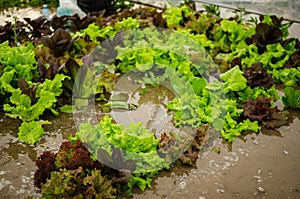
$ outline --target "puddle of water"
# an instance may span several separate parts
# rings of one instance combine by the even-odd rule
[[[135,89],[128,100],[131,103],[137,104],[140,106],[135,110],[129,111],[119,110],[117,109],[112,111],[112,116],[118,124],[123,124],[127,127],[130,122],[139,123],[137,122],[142,122],[143,126],[152,131],[156,132],[156,134],[163,131],[167,124],[171,123],[172,115],[167,113],[167,103],[172,100],[175,96],[172,91],[167,88],[163,86],[154,87],[146,86],[147,87]],[[142,94],[140,93],[145,92]]]
[[[38,191],[35,187],[33,183],[34,172],[36,171],[35,160],[40,154],[46,150],[56,152],[58,149],[63,139],[67,139],[68,137],[76,132],[74,125],[72,114],[67,114],[61,113],[58,117],[48,116],[44,117],[52,122],[50,126],[45,126],[45,136],[40,141],[38,145],[34,147],[22,142],[18,141],[17,137],[18,127],[20,125],[20,121],[5,117],[3,113],[0,113],[0,127],[1,131],[0,136],[0,191],[2,199],[19,198],[23,198],[27,196],[32,196],[37,199],[40,196]]]
[[[299,171],[300,157],[299,144],[300,112],[295,112],[290,114],[293,115],[292,123],[288,126],[284,126],[278,129],[282,137],[265,135],[261,133],[257,135],[253,134],[245,137],[246,140],[238,139],[233,143],[230,151],[227,144],[223,144],[220,139],[214,148],[220,148],[220,154],[213,152],[209,153],[206,157],[198,160],[195,168],[175,168],[162,174],[154,181],[152,190],[148,189],[143,193],[135,194],[134,198],[148,199],[153,198],[202,198],[270,198],[274,199],[287,198],[300,198],[300,169]]]

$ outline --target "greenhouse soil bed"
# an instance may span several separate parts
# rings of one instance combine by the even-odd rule
[[[208,149],[208,155],[201,156],[194,167],[183,166],[177,162],[169,171],[164,171],[154,178],[151,188],[142,193],[138,189],[133,190],[133,198],[183,198],[187,197],[206,198],[269,198],[279,198],[285,195],[295,199],[299,193],[299,173],[298,169],[300,153],[297,149],[299,133],[299,108],[297,112],[290,110],[283,112],[288,114],[286,123],[281,127],[275,130],[266,129],[263,123],[261,132],[240,136],[228,131],[232,129],[227,127],[228,132],[222,134],[223,139],[217,139],[217,144],[212,148]],[[0,190],[5,193],[4,197],[8,198],[15,197],[31,196],[36,197],[40,196],[40,190],[33,188],[33,180],[36,169],[34,162],[40,154],[46,151],[57,153],[61,143],[76,132],[73,120],[73,115],[60,113],[58,117],[48,116],[49,111],[45,111],[44,115],[37,118],[41,121],[50,120],[52,125],[44,125],[45,135],[32,140],[29,136],[19,138],[37,145],[33,146],[16,139],[20,121],[7,118],[1,113],[1,149],[0,164],[2,168]],[[221,77],[226,83],[227,92],[232,89],[231,95],[242,93],[234,93],[240,84],[245,85],[248,80],[247,91],[251,97],[252,86],[256,84],[253,79],[246,79],[237,65]],[[258,98],[254,101],[252,97],[252,101],[247,99],[247,104],[262,104],[264,109],[280,112],[283,108],[283,104],[279,102],[280,109],[270,108],[270,98]],[[300,106],[296,99],[292,99],[293,89],[284,93],[286,98],[282,98],[284,108]],[[245,27],[225,19],[218,32],[224,34],[227,30],[225,24],[234,24],[240,34]],[[14,94],[24,96],[27,90],[34,92],[34,88],[28,88],[28,84],[23,80],[18,79],[18,86],[25,92],[21,95],[14,89]],[[114,132],[121,133],[127,131],[106,119],[101,125],[108,124],[111,129],[118,129]],[[41,76],[49,74],[47,68],[39,62],[39,72]],[[230,84],[230,73],[234,74],[241,82]],[[48,79],[45,84],[36,83],[39,89],[47,88],[47,84],[51,85]],[[139,23],[131,18],[125,22],[134,26]],[[137,92],[144,96],[150,89],[145,88]],[[218,84],[208,84],[207,88],[216,89]],[[6,103],[6,110],[13,112],[14,108]],[[25,126],[27,121],[21,112],[17,112],[23,120]],[[270,120],[275,112],[270,112],[265,119]],[[63,30],[59,29],[57,34],[68,35]],[[116,78],[117,74],[110,74],[106,76]],[[198,82],[201,86],[201,78],[194,77]],[[237,140],[231,144],[225,142],[225,138],[230,142]],[[109,89],[110,84],[105,84],[105,89]],[[17,103],[13,96],[10,102]],[[80,64],[73,61],[74,67]],[[63,74],[59,74],[55,77],[61,78]],[[202,87],[202,92],[206,91],[206,87]],[[250,71],[255,71],[255,64]],[[264,73],[266,80],[270,77]],[[73,43],[70,37],[67,42]],[[178,68],[185,72],[186,68]],[[49,110],[55,112],[50,105]],[[15,114],[7,114],[13,118]],[[267,49],[261,48],[261,53]],[[128,134],[122,134],[124,139]],[[280,97],[284,94],[279,91]],[[32,105],[35,99],[31,98]],[[52,38],[47,38],[50,43]],[[291,61],[290,65],[296,64]],[[237,106],[233,108],[238,111]],[[251,112],[247,115],[253,116]],[[181,59],[180,64],[184,65]],[[130,108],[125,105],[125,109]],[[247,45],[243,44],[248,50]],[[271,48],[266,50],[275,50]],[[70,62],[69,58],[66,64]],[[291,83],[297,84],[297,81]],[[206,103],[207,107],[211,105]],[[63,82],[56,79],[55,81]]]

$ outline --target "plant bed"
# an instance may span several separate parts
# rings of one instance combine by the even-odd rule
[[[76,16],[56,18],[44,25],[42,17],[36,20],[26,20],[28,25],[16,22],[12,28],[11,23],[1,27],[5,36],[0,47],[0,82],[2,109],[7,116],[18,120],[20,124],[18,136],[19,140],[36,147],[44,136],[46,126],[52,125],[48,115],[57,116],[61,112],[72,112],[78,132],[70,134],[69,141],[64,141],[58,152],[44,152],[36,162],[35,185],[41,188],[43,197],[100,197],[113,198],[123,194],[131,195],[131,190],[135,186],[144,191],[158,173],[171,168],[179,162],[194,165],[210,137],[217,135],[225,141],[230,143],[250,132],[259,133],[261,129],[276,129],[283,125],[288,125],[287,118],[290,109],[299,110],[299,93],[296,88],[300,85],[299,54],[299,39],[288,38],[288,27],[292,24],[283,24],[282,19],[275,16],[261,16],[258,23],[250,25],[238,18],[223,19],[218,17],[216,12],[196,11],[184,4],[181,8],[170,8],[162,12],[152,8],[125,10],[110,16],[95,15],[80,19]],[[130,123],[124,126],[115,122],[118,112],[130,113],[141,110],[150,100],[156,100],[156,104],[164,108],[168,124],[172,123],[173,127],[169,131],[152,132],[140,123]],[[276,84],[284,85],[284,96],[279,96]],[[161,84],[174,94],[171,97],[160,89]],[[134,86],[133,90],[119,90],[130,83]],[[273,104],[281,100],[285,107],[279,108]],[[159,88],[154,95],[147,95],[153,88]],[[54,186],[55,183],[68,188],[62,189]],[[115,99],[124,96],[128,99]],[[161,122],[158,118],[154,117],[155,121]],[[33,28],[27,29],[30,24]]]

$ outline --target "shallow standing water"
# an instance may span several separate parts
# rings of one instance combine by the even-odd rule
[[[268,132],[273,135],[261,134],[263,133],[247,135],[244,140],[238,139],[231,146],[232,151],[228,150],[228,144],[222,144],[222,139],[215,145],[215,149],[220,149],[220,153],[211,151],[206,157],[198,159],[196,168],[188,169],[181,169],[177,168],[173,171],[169,171],[167,175],[163,174],[155,181],[155,186],[154,190],[148,190],[144,193],[140,194],[136,194],[134,198],[195,198],[199,199],[210,198],[268,198],[272,199],[289,198],[300,198],[300,172],[299,168],[300,162],[299,138],[300,134],[299,130],[300,128],[299,112],[295,112],[291,115],[299,116],[291,118],[292,122],[289,126],[280,127],[277,132]]]
[[[256,198],[300,198],[300,152],[299,148],[300,142],[300,111],[290,111],[288,118],[289,124],[280,128],[275,131],[263,131],[258,134],[247,135],[241,139],[237,139],[231,146],[227,143],[222,143],[222,139],[218,139],[217,143],[207,155],[198,159],[197,163],[194,167],[182,166],[174,166],[171,170],[163,172],[153,180],[152,187],[142,193],[137,189],[135,189],[133,198],[179,198]],[[0,141],[1,145],[0,150],[0,191],[2,198],[23,198],[30,195],[39,198],[39,191],[33,186],[33,176],[36,169],[34,161],[39,154],[46,150],[57,151],[62,141],[68,138],[68,136],[76,132],[72,114],[66,114],[62,113],[57,117],[46,116],[46,118],[52,121],[52,125],[46,126],[46,134],[36,147],[30,146],[17,140],[17,133],[19,122],[9,118],[5,118],[3,112],[0,115]]]

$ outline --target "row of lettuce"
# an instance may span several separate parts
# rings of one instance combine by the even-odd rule
[[[168,109],[174,113],[174,119],[178,127],[191,126],[196,130],[193,135],[197,138],[180,159],[184,162],[195,161],[201,146],[199,131],[204,137],[208,125],[218,131],[223,138],[230,142],[247,131],[258,132],[262,127],[275,128],[285,124],[287,112],[274,106],[275,100],[283,100],[284,108],[300,109],[300,92],[294,89],[300,82],[300,59],[298,39],[288,39],[288,24],[282,25],[282,20],[274,16],[263,16],[257,25],[250,26],[234,19],[221,19],[208,13],[193,11],[188,5],[180,8],[171,8],[161,13],[146,9],[144,12],[135,12],[135,17],[126,18],[120,14],[120,19],[113,21],[108,25],[91,24],[86,28],[71,34],[65,30],[59,28],[50,36],[44,36],[34,43],[26,43],[13,47],[7,42],[0,43],[0,89],[1,107],[7,116],[22,120],[18,135],[20,140],[33,144],[37,143],[44,133],[42,126],[52,122],[39,119],[48,112],[58,116],[59,111],[70,111],[72,95],[87,99],[96,96],[99,101],[106,100],[107,94],[112,91],[117,76],[134,70],[148,75],[145,82],[151,85],[158,85],[166,79],[170,79],[170,84],[179,96],[168,104]],[[45,199],[55,196],[92,196],[113,198],[124,189],[129,194],[135,184],[142,190],[151,186],[151,178],[161,170],[169,168],[172,161],[168,161],[156,152],[159,147],[167,151],[175,150],[169,146],[177,142],[175,149],[182,147],[175,137],[168,135],[157,138],[149,131],[139,124],[131,124],[128,128],[113,123],[112,118],[106,116],[98,125],[82,124],[78,133],[68,141],[63,143],[58,153],[45,152],[37,161],[38,170],[35,175],[35,185],[41,188]],[[280,97],[274,83],[285,85],[284,96]],[[96,79],[95,89],[90,89],[91,79]],[[76,80],[78,73],[83,70],[84,74],[80,81]],[[181,82],[188,82],[192,90],[192,95],[187,90],[186,85]],[[89,152],[84,148],[81,141],[89,143]],[[157,27],[166,29],[154,29],[153,25]],[[91,52],[97,47],[96,53]],[[212,75],[214,81],[209,80]]]

